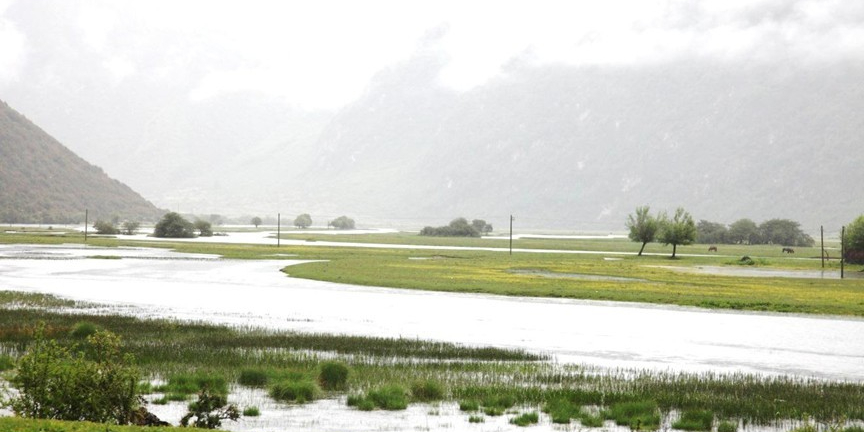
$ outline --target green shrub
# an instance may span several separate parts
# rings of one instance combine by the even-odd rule
[[[44,326],[40,325],[36,332],[35,339],[27,352],[18,363],[17,372],[10,382],[20,393],[8,403],[17,415],[25,417],[64,420],[81,420],[125,424],[129,422],[139,403],[138,386],[141,376],[139,371],[134,365],[134,357],[121,354],[119,337],[110,332],[98,331],[87,338],[87,345],[82,352],[74,352],[44,338]]]
[[[459,403],[459,407],[461,411],[478,411],[480,407],[479,403],[475,400],[467,400],[465,401],[460,401]]]
[[[608,419],[614,420],[617,425],[628,426],[634,430],[640,430],[644,429],[651,430],[655,430],[659,428],[660,418],[659,411],[655,402],[651,401],[636,401],[634,402],[624,402],[613,405],[603,413],[604,417]]]
[[[260,410],[256,407],[252,406],[254,407],[248,407],[243,410],[243,416],[250,417],[255,417],[260,416]]]
[[[367,397],[374,402],[377,407],[387,410],[402,410],[407,408],[408,403],[406,390],[402,387],[397,385],[390,385],[368,392]]]
[[[15,360],[11,356],[5,355],[0,355],[0,372],[14,369],[15,365]]]
[[[347,381],[349,374],[349,367],[341,362],[329,361],[321,364],[318,379],[321,387],[327,390],[342,390],[347,388]]]
[[[402,387],[397,385],[391,385],[368,391],[366,394],[348,396],[347,405],[356,407],[361,410],[367,411],[375,408],[379,408],[387,410],[402,410],[407,408],[408,403],[406,390]]]
[[[73,338],[84,339],[89,336],[95,334],[99,329],[97,325],[91,322],[86,321],[82,321],[75,324],[70,331],[70,334]]]
[[[678,420],[672,424],[672,427],[676,429],[690,431],[710,431],[712,428],[714,415],[711,411],[699,410],[693,411],[684,411]]]
[[[198,399],[194,402],[189,404],[187,414],[182,417],[180,422],[181,426],[186,427],[190,425],[190,420],[194,417],[196,419],[191,424],[192,426],[200,428],[214,429],[221,426],[221,420],[237,420],[240,416],[239,412],[235,405],[227,403],[227,397],[226,395],[213,392],[205,387],[198,394]]]
[[[415,400],[427,402],[434,401],[439,401],[444,399],[444,391],[443,387],[439,382],[430,380],[414,382],[411,387],[411,394]]]
[[[737,423],[729,421],[723,421],[718,424],[717,428],[717,432],[737,432]]]
[[[311,381],[305,381],[285,380],[277,383],[271,386],[269,394],[273,399],[281,401],[303,403],[310,402],[316,399],[321,392],[317,384]]]
[[[530,413],[525,413],[510,420],[510,423],[521,427],[525,427],[533,424],[537,424],[539,421],[539,416],[537,412],[532,412]]]
[[[265,387],[269,381],[269,377],[267,371],[255,368],[257,369],[242,369],[239,376],[238,381],[239,384],[249,387]]]

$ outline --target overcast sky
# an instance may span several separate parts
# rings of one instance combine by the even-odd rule
[[[857,0],[694,0],[519,1],[278,1],[78,0],[0,0],[0,95],[27,80],[43,80],[42,85],[73,85],[82,67],[111,87],[131,78],[176,81],[181,74],[188,84],[183,90],[190,103],[229,93],[249,91],[279,95],[293,105],[306,108],[334,109],[358,97],[376,72],[411,56],[421,49],[435,49],[448,61],[439,76],[440,84],[459,90],[470,89],[503,72],[509,62],[635,65],[692,57],[722,60],[773,60],[786,58],[812,62],[829,62],[839,58],[864,57],[864,2]]]

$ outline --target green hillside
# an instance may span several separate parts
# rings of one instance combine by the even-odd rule
[[[69,223],[83,221],[85,209],[89,210],[92,220],[99,218],[107,219],[115,217],[124,219],[151,220],[159,217],[163,212],[124,184],[107,176],[101,169],[83,160],[25,117],[0,100],[0,222],[11,223]]]

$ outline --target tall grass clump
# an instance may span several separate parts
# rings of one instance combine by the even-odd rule
[[[244,409],[242,415],[248,417],[255,417],[260,416],[260,411],[258,407],[251,406]]]
[[[737,423],[729,421],[723,421],[718,424],[717,428],[717,432],[737,432]]]
[[[321,363],[318,378],[319,383],[324,390],[343,390],[347,388],[347,382],[350,371],[349,367],[344,362],[329,361]]]
[[[672,424],[672,428],[687,431],[711,431],[713,423],[714,415],[711,411],[701,410],[695,410],[693,411],[684,411],[681,415],[679,419]]]
[[[11,356],[5,355],[0,355],[0,372],[11,370],[15,368],[15,360]]]
[[[633,401],[631,402],[621,402],[613,405],[603,412],[603,416],[608,419],[614,420],[617,425],[622,426],[628,426],[634,430],[655,430],[659,428],[660,420],[660,414],[657,405],[654,401]]]
[[[539,422],[539,414],[536,412],[531,412],[529,413],[525,413],[511,419],[510,423],[521,427],[525,427]]]
[[[77,339],[84,339],[89,336],[94,334],[100,329],[97,325],[91,322],[87,321],[78,321],[70,330],[70,336]]]
[[[471,412],[480,410],[480,405],[478,401],[474,400],[465,400],[459,402],[459,407],[460,411]]]
[[[305,403],[310,402],[318,398],[321,393],[320,389],[316,383],[309,380],[302,380],[298,381],[292,380],[283,380],[272,385],[269,392],[270,396],[276,400],[287,402]]]
[[[439,401],[444,399],[445,393],[443,386],[438,381],[430,380],[426,380],[424,381],[417,381],[411,384],[411,393],[413,398],[418,401],[424,402]]]
[[[572,419],[578,419],[583,427],[602,427],[604,421],[601,417],[593,415],[587,411],[577,403],[564,399],[559,398],[551,400],[544,406],[543,411],[549,415],[553,423],[560,424],[569,424]]]
[[[403,410],[407,408],[408,402],[406,389],[398,385],[388,385],[369,391],[365,394],[349,396],[347,402],[348,406],[354,406],[361,410],[371,410],[377,407],[386,410]]]
[[[241,370],[238,379],[238,383],[244,386],[251,387],[265,387],[269,381],[269,375],[266,370],[258,368],[246,368]]]
[[[217,375],[210,375],[200,372],[194,373],[180,373],[172,375],[168,378],[168,382],[164,385],[159,386],[154,390],[166,393],[171,393],[181,395],[187,395],[194,394],[206,389],[214,393],[224,395],[228,393],[228,384],[225,377]]]

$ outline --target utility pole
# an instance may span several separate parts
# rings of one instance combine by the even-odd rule
[[[821,253],[822,267],[824,270],[825,266],[825,257],[824,236],[824,226],[820,226],[821,249]]]
[[[509,254],[512,255],[513,234],[513,222],[515,219],[513,215],[511,213],[510,218],[510,229],[509,250]]]
[[[277,213],[277,248],[280,247],[281,241],[281,213]]]
[[[85,244],[87,241],[88,233],[88,229],[89,221],[88,223],[89,210],[87,209],[85,209],[85,225],[84,236],[84,240]]]
[[[840,256],[841,264],[841,279],[845,278],[844,277],[844,273],[845,253],[845,226],[843,226],[841,230],[841,258]]]

